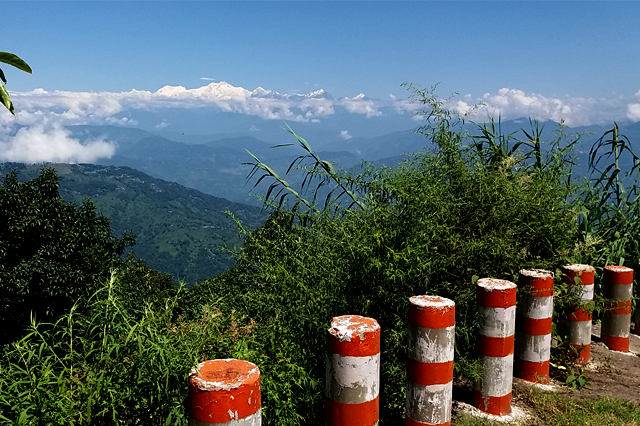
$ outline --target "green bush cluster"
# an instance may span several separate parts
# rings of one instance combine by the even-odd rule
[[[303,167],[307,158],[308,185],[335,185],[334,196],[349,199],[343,203],[328,200],[323,206],[303,198],[303,191],[292,191],[285,180],[256,159],[255,168],[275,180],[272,202],[278,202],[288,193],[296,204],[275,208],[269,220],[258,230],[248,234],[235,269],[192,290],[223,296],[218,307],[233,310],[256,320],[256,355],[265,359],[251,359],[264,369],[265,395],[265,416],[269,424],[317,424],[322,422],[326,331],[334,315],[357,314],[376,318],[382,328],[382,370],[381,421],[388,422],[403,418],[404,404],[408,297],[420,294],[436,294],[456,301],[456,374],[472,378],[477,376],[474,348],[479,322],[475,299],[475,280],[482,276],[514,280],[520,268],[555,268],[573,248],[577,228],[576,213],[567,202],[576,188],[564,184],[565,170],[570,152],[559,142],[540,152],[540,163],[534,155],[515,152],[502,156],[491,151],[496,140],[486,139],[483,150],[468,147],[465,133],[456,130],[455,118],[427,91],[416,92],[428,109],[429,126],[422,129],[431,141],[430,150],[409,156],[398,168],[367,169],[356,175],[336,172],[315,155],[300,137],[297,142],[308,154],[293,167]],[[292,365],[300,369],[299,380],[291,380]],[[270,394],[270,385],[279,389]]]
[[[121,262],[120,257],[126,246],[134,244],[135,238],[127,234],[121,238],[113,238],[108,219],[97,214],[94,204],[88,199],[79,207],[65,202],[59,194],[58,175],[51,169],[44,169],[39,177],[24,183],[19,182],[15,173],[8,174],[0,185],[0,345],[8,343],[21,336],[31,317],[44,322],[52,321],[69,310],[74,303],[85,301],[108,278],[110,269],[117,267]]]

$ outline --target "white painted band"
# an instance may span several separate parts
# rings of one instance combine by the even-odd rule
[[[261,421],[262,417],[260,408],[257,412],[249,416],[239,419],[230,420],[230,421],[222,423],[211,423],[202,421],[189,417],[188,425],[191,426],[261,426]]]
[[[622,315],[616,315],[606,311],[602,318],[601,329],[601,336],[609,336],[627,338],[630,336],[630,328],[631,316],[630,314]]]
[[[575,294],[579,296],[583,300],[593,300],[594,294],[594,284],[589,285],[576,285],[570,286],[570,294]]]
[[[515,344],[515,356],[522,360],[533,362],[542,362],[550,360],[551,334],[545,335],[531,335],[524,333],[516,333]]]
[[[408,381],[407,384],[406,409],[406,415],[411,419],[423,423],[434,425],[443,424],[451,421],[452,395],[452,381],[446,384],[432,385],[424,385]]]
[[[515,327],[516,307],[514,306],[507,308],[494,308],[479,306],[479,311],[481,318],[481,324],[479,334],[489,337],[497,337],[502,338],[512,336],[515,332]]]
[[[438,329],[433,329],[416,326],[410,323],[409,330],[409,357],[418,361],[429,363],[437,363],[454,361],[455,327],[454,326]]]
[[[513,373],[513,354],[505,357],[494,357],[482,356],[483,368],[481,380],[476,383],[474,387],[485,396],[501,397],[511,393],[512,389]]]
[[[591,337],[592,321],[569,321],[569,332],[568,339],[570,344],[581,345],[589,345],[591,342]]]
[[[553,296],[546,297],[542,297],[528,296],[525,301],[522,315],[525,317],[535,319],[546,319],[552,317],[553,311]]]
[[[327,354],[325,396],[335,401],[345,403],[360,403],[370,401],[378,397],[380,389],[380,354],[369,356],[358,357],[348,356],[342,356],[338,354],[331,353]]]
[[[627,285],[609,285],[608,291],[606,292],[609,299],[623,301],[627,301],[633,299],[633,287],[632,283]]]

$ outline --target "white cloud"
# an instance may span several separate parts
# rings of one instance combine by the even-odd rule
[[[424,106],[419,103],[408,99],[398,99],[395,95],[391,94],[389,96],[392,102],[392,106],[396,112],[396,113],[400,114],[404,114],[406,112],[413,114]]]
[[[180,86],[165,86],[154,92],[137,90],[126,92],[82,92],[34,90],[29,92],[11,92],[18,113],[15,118],[7,112],[0,112],[0,128],[17,124],[24,126],[41,125],[110,124],[133,125],[129,118],[122,117],[124,112],[132,110],[154,110],[166,108],[186,108],[216,107],[223,111],[256,116],[268,120],[282,120],[313,123],[335,114],[337,109],[342,108],[351,113],[364,115],[368,118],[381,116],[383,111],[391,110],[398,114],[414,114],[425,105],[391,95],[388,100],[372,100],[361,93],[351,98],[335,99],[321,89],[305,94],[284,94],[259,87],[253,90],[235,86],[223,81],[191,89]],[[468,95],[447,102],[447,107],[462,113],[470,112],[476,104],[483,103],[481,107],[475,110],[475,117],[482,119],[488,115],[496,117],[500,115],[506,119],[522,116],[555,121],[565,119],[566,124],[572,126],[608,122],[614,119],[625,119],[640,120],[640,94],[636,94],[636,100],[630,103],[621,96],[609,99],[570,97],[552,97],[511,88],[503,88],[494,93],[486,93],[479,97]]]
[[[69,136],[69,132],[62,128],[56,126],[48,127],[42,124],[20,129],[14,136],[3,135],[0,145],[0,159],[4,161],[34,163],[48,162],[67,163],[88,163],[93,162],[99,158],[109,158],[115,153],[115,145],[104,140],[93,140],[83,144]]]
[[[349,133],[348,130],[342,130],[339,135],[340,138],[344,140],[348,140],[352,139],[352,137]]]
[[[348,111],[352,113],[365,114],[368,118],[383,115],[377,108],[373,100],[365,99],[365,95],[361,93],[356,96],[352,98],[345,97],[342,101],[342,106]]]
[[[636,102],[632,103],[627,104],[627,117],[631,120],[635,122],[640,121],[640,90],[635,94]]]
[[[218,81],[218,80],[213,78],[207,77],[200,77],[200,80],[209,81]]]
[[[156,129],[164,129],[171,125],[167,122],[163,120],[163,121],[155,126]]]
[[[505,119],[515,118],[523,116],[544,120],[552,120],[558,122],[562,120],[569,126],[579,126],[606,122],[623,116],[625,106],[621,98],[609,99],[574,97],[548,97],[540,94],[528,93],[518,89],[502,88],[496,93],[485,93],[481,98],[474,98],[470,95],[466,95],[461,99],[448,101],[447,108],[463,114],[470,113],[476,106],[473,116],[482,118],[488,116],[496,118],[500,116]]]

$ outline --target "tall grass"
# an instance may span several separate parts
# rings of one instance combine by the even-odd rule
[[[178,315],[181,294],[164,298],[161,305],[148,303],[132,307],[128,302],[121,275],[115,274],[92,298],[87,310],[81,313],[74,309],[53,324],[32,324],[30,331],[25,337],[5,348],[0,361],[0,422],[15,424],[151,424],[186,424],[184,400],[186,396],[186,378],[189,370],[201,360],[223,357],[246,358],[252,325],[239,326],[233,314],[224,314],[211,305],[201,305],[197,319],[186,320]]]

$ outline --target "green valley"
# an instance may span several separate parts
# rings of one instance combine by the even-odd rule
[[[245,227],[258,227],[267,217],[259,208],[229,201],[194,190],[175,183],[157,179],[129,167],[105,166],[86,164],[49,164],[45,166],[54,168],[60,177],[60,193],[67,200],[80,205],[83,199],[90,198],[96,204],[98,212],[109,218],[114,235],[119,237],[129,230],[137,237],[136,245],[130,250],[146,261],[151,268],[168,273],[190,285],[227,270],[233,263],[231,256],[223,248],[232,249],[241,245],[242,241],[236,226],[228,212],[239,218]],[[0,167],[0,173],[3,177],[15,169],[21,182],[37,177],[43,166],[18,163],[2,163]]]

